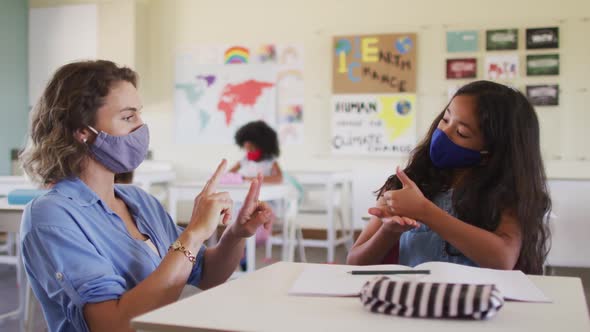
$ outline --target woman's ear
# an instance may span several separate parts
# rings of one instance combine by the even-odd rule
[[[91,132],[89,129],[85,128],[78,128],[74,133],[74,138],[79,142],[85,144],[90,140],[91,136]]]

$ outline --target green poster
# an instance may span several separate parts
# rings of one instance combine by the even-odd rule
[[[490,30],[486,31],[486,50],[490,51],[501,50],[516,50],[518,47],[518,29],[503,29],[501,30]]]
[[[478,51],[478,31],[448,31],[447,34],[447,52],[474,52]]]
[[[538,76],[555,75],[559,75],[559,54],[541,54],[537,55],[527,55],[526,66],[527,76]]]

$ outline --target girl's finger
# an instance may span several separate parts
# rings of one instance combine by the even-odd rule
[[[368,209],[368,213],[376,217],[382,217],[384,216],[384,212],[379,208],[373,207]]]

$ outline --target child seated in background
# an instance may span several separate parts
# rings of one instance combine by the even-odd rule
[[[262,174],[264,184],[277,184],[283,182],[283,175],[281,169],[276,160],[280,154],[279,142],[276,131],[263,121],[254,121],[246,124],[237,131],[235,135],[235,141],[238,146],[246,151],[246,155],[230,169],[230,173],[239,174],[243,180],[249,181],[256,178],[258,173]],[[257,246],[266,242],[272,230],[263,227],[259,227],[256,232],[256,238]],[[279,204],[275,201],[268,202],[275,215],[279,215],[277,211]],[[235,182],[235,179],[226,176],[224,181],[228,184]],[[240,263],[243,270],[245,270],[246,259],[244,257]],[[234,206],[234,211],[238,211],[240,207],[240,203]]]
[[[373,216],[348,255],[348,264],[362,265],[391,262],[399,247],[399,263],[412,266],[431,261],[439,261],[497,269],[518,269],[529,274],[541,274],[547,253],[550,234],[546,226],[546,219],[551,209],[551,201],[547,189],[545,173],[540,150],[539,123],[534,109],[522,93],[504,85],[486,81],[477,81],[463,86],[434,120],[427,135],[412,153],[408,166],[390,176],[378,192],[377,206],[368,210]]]
[[[275,131],[263,121],[254,121],[243,126],[235,133],[235,141],[238,146],[246,151],[246,156],[231,168],[230,172],[240,174],[244,180],[253,180],[260,172],[263,176],[263,183],[282,183],[283,179],[282,171],[276,160],[279,156],[280,152],[278,139]]]

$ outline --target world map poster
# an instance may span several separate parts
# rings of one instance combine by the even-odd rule
[[[203,144],[233,144],[235,131],[241,126],[251,121],[263,120],[272,126],[276,125],[277,110],[276,91],[277,72],[275,66],[263,65],[232,66],[222,65],[202,65],[197,63],[191,53],[178,55],[176,61],[175,96],[176,139],[178,143]]]
[[[214,70],[228,75],[226,81],[233,82],[244,79],[249,76],[253,78],[259,77],[268,83],[268,75],[274,75],[276,107],[265,110],[266,118],[276,118],[275,123],[268,123],[277,131],[281,145],[300,144],[304,143],[304,95],[303,66],[304,50],[302,44],[292,43],[238,43],[227,44],[207,44],[191,46],[177,50],[177,91],[175,104],[179,117],[178,121],[180,130],[190,130],[189,136],[201,135],[197,128],[190,128],[194,122],[186,122],[187,110],[195,106],[187,106],[187,92],[191,84],[202,86],[205,81],[195,81],[195,71],[198,67],[206,77],[208,71]],[[204,99],[198,103],[209,102],[205,110],[210,110],[216,107],[211,100]],[[213,121],[211,130],[225,134],[225,129],[223,130]],[[206,113],[197,113],[205,116],[204,125],[208,128]],[[207,141],[199,143],[211,144],[217,142]],[[275,117],[270,115],[271,110],[275,112]],[[180,133],[177,137],[187,136]],[[248,70],[243,67],[253,67]],[[209,130],[204,131],[205,136]]]

